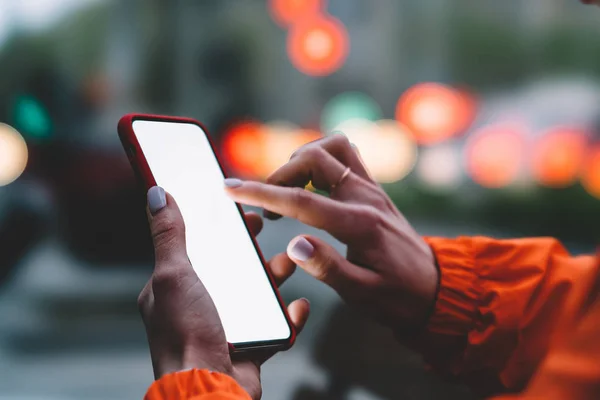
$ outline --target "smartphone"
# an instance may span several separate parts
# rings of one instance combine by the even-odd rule
[[[277,288],[256,242],[245,221],[241,207],[229,198],[224,191],[224,180],[226,176],[207,131],[199,122],[185,118],[135,114],[130,114],[121,118],[118,125],[119,136],[133,167],[146,190],[155,185],[161,186],[174,197],[182,213],[186,228],[186,243],[189,260],[214,301],[224,328],[226,337],[234,352],[240,352],[268,347],[283,350],[291,346],[295,338],[295,332]]]

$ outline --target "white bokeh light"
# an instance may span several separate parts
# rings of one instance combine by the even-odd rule
[[[333,131],[345,134],[357,148],[364,164],[373,178],[380,183],[391,183],[399,181],[408,175],[414,167],[417,157],[417,146],[409,133],[403,126],[392,120],[382,120],[375,123],[371,121],[360,119],[352,119],[342,123]]]
[[[23,172],[27,164],[28,158],[28,150],[24,139],[17,131],[8,125],[0,123],[0,186],[8,185],[19,177]]]
[[[445,144],[423,149],[420,154],[419,163],[417,166],[417,176],[424,184],[431,188],[441,190],[449,190],[455,188],[460,182],[463,175],[462,170],[461,155],[458,149],[451,145]]]

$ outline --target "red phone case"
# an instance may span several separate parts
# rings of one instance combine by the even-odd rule
[[[159,121],[181,123],[189,123],[197,125],[204,131],[225,177],[227,176],[220,158],[206,128],[199,122],[189,118],[165,116],[141,114],[127,114],[121,118],[118,124],[118,133],[122,144],[133,168],[144,187],[146,191],[157,184],[133,130],[132,124],[136,120]],[[246,228],[267,274],[280,306],[286,318],[290,331],[290,337],[287,339],[272,341],[228,344],[231,351],[237,353],[268,348],[278,350],[285,350],[291,347],[295,341],[297,333],[294,326],[291,322],[286,306],[282,299],[273,277],[270,271],[266,266],[265,260],[254,236],[246,224]],[[235,204],[243,217],[243,211],[240,205]]]

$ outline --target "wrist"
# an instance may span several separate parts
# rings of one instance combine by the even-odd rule
[[[191,370],[195,369],[223,373],[230,376],[233,374],[233,368],[229,354],[227,350],[216,349],[215,351],[206,351],[206,349],[198,349],[191,347],[184,350],[178,354],[166,354],[155,361],[153,359],[155,378],[157,380],[166,375],[173,373]]]
[[[227,347],[212,349],[190,347],[184,351],[182,359],[182,370],[197,369],[205,369],[210,371],[223,373],[232,376],[233,368],[230,356]]]
[[[413,293],[413,307],[409,308],[405,318],[399,324],[392,327],[396,337],[408,343],[421,334],[427,327],[429,321],[434,314],[439,293],[441,277],[440,270],[433,250],[429,245],[425,244],[426,250],[420,257],[416,257],[419,261],[417,264],[414,285],[417,289]]]

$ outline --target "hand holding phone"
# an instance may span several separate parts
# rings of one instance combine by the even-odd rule
[[[126,115],[119,123],[119,135],[133,166],[147,189],[156,185],[161,186],[176,199],[185,223],[185,239],[190,263],[212,298],[222,323],[226,338],[236,352],[257,349],[281,350],[293,345],[296,332],[256,243],[245,222],[241,208],[226,195],[223,189],[224,172],[219,162],[205,129],[196,121],[178,118],[143,115]]]
[[[253,399],[261,399],[260,365],[274,354],[274,350],[247,354],[242,358],[230,356],[224,330],[215,306],[205,287],[196,274],[187,256],[184,222],[174,198],[156,185],[148,191],[148,217],[156,256],[155,271],[137,300],[145,324],[156,380],[169,373],[192,369],[205,369],[230,375],[238,382]],[[297,331],[301,330],[308,316],[310,304],[304,299],[293,301],[288,307],[290,318]],[[277,256],[268,264],[276,273],[278,283],[283,282],[293,271],[288,260]],[[257,213],[248,213],[249,227],[253,234],[258,234],[262,226],[262,221]],[[152,391],[161,389],[153,386]]]

